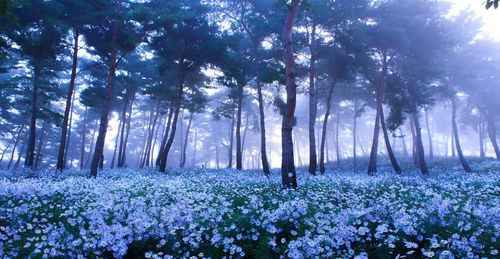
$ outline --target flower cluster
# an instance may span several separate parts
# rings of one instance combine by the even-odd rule
[[[496,171],[470,174],[455,172],[440,172],[427,179],[417,175],[397,176],[386,174],[370,177],[354,172],[331,173],[321,176],[310,176],[304,172],[299,172],[300,189],[294,190],[281,190],[278,173],[268,179],[257,172],[190,170],[167,174],[125,169],[105,171],[96,179],[88,178],[77,172],[69,172],[62,176],[48,172],[35,177],[25,175],[0,178],[0,257],[121,257],[128,256],[152,258],[191,257],[281,257],[300,258],[323,257],[365,258],[375,254],[383,257],[412,256],[435,258],[496,257],[500,246],[500,176]]]

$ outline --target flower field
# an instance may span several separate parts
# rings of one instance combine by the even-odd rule
[[[96,180],[76,171],[59,175],[47,171],[35,175],[25,174],[11,175],[0,179],[0,257],[118,257],[173,258],[194,256],[199,258],[244,257],[262,258],[367,257],[398,258],[409,257],[448,258],[498,258],[500,245],[500,173],[485,165],[481,172],[467,174],[450,170],[433,171],[431,178],[425,178],[413,172],[400,177],[385,172],[370,178],[362,172],[329,172],[324,176],[309,176],[304,172],[299,173],[299,189],[292,191],[281,190],[278,172],[268,179],[258,172],[214,171],[201,169],[163,174],[148,171],[122,170],[104,171]]]

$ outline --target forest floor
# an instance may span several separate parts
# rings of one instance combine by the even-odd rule
[[[268,179],[257,171],[189,169],[162,174],[153,171],[128,169],[105,170],[95,179],[90,178],[83,172],[70,171],[60,174],[48,171],[34,172],[1,172],[0,185],[0,257],[128,257],[132,258],[185,257],[189,256],[218,258],[222,257],[277,258],[283,256],[295,258],[331,257],[356,258],[377,257],[381,258],[408,257],[451,258],[476,257],[499,258],[500,240],[500,163],[495,161],[472,161],[475,173],[462,173],[455,161],[439,160],[432,164],[431,177],[423,177],[413,169],[402,176],[395,176],[386,166],[375,176],[369,177],[364,170],[342,169],[348,162],[324,175],[310,176],[304,171],[298,172],[299,188],[295,190],[282,190],[278,170]]]

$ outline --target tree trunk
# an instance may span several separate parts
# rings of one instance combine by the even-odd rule
[[[159,132],[164,132],[165,130],[166,123],[162,123],[163,119],[163,115],[160,115],[159,121],[159,125],[157,127],[156,131],[154,135],[151,152],[150,153],[150,163],[152,167],[154,163],[155,164],[154,160],[154,156],[155,152],[156,144],[158,142]],[[162,127],[163,124],[163,129]],[[166,121],[166,118],[165,119]]]
[[[95,121],[93,129],[92,139],[91,142],[90,149],[91,151],[94,147],[95,140],[95,136],[97,132],[98,128],[98,120],[95,120]],[[91,161],[91,156],[89,156],[86,161],[85,166],[86,169],[89,165],[90,159]]]
[[[359,104],[358,100],[355,100],[354,107],[353,125],[352,132],[353,150],[353,166],[356,170],[357,166],[357,147],[356,143],[357,119],[357,113]]]
[[[335,132],[335,142],[336,158],[337,166],[340,166],[340,161],[341,157],[340,152],[339,133],[340,119],[340,113],[337,113],[336,127]]]
[[[401,128],[399,128],[399,130],[402,142],[403,149],[403,153],[405,157],[408,157],[407,144],[406,146],[405,135],[403,133]]]
[[[27,143],[24,141],[22,146],[21,147],[19,154],[18,152],[18,157],[15,165],[14,168],[16,170],[18,169],[20,164],[21,158]]]
[[[242,116],[243,100],[243,86],[238,86],[238,93],[237,108],[236,129],[236,169],[238,170],[242,170],[243,165],[242,164],[242,153],[241,132]]]
[[[424,150],[423,146],[421,133],[421,129],[417,112],[415,111],[413,114],[413,119],[416,135],[416,141],[417,141],[416,145],[418,157],[419,166],[421,171],[423,175],[427,176],[429,175],[429,171],[425,160]]]
[[[129,125],[129,122],[127,122],[128,94],[128,88],[125,93],[124,100],[123,108],[121,116],[121,121],[123,121],[119,130],[120,132],[120,139],[118,153],[118,158],[117,167],[119,168],[123,167],[123,161],[122,163],[124,145],[125,131],[125,127]]]
[[[433,151],[432,134],[431,134],[429,121],[428,110],[426,109],[424,110],[425,114],[426,126],[428,138],[429,146],[429,158],[432,160],[434,156]]]
[[[175,136],[176,128],[179,115],[181,107],[184,91],[184,86],[185,72],[183,67],[181,67],[179,73],[177,85],[178,91],[177,97],[175,101],[175,105],[174,109],[175,109],[173,117],[171,134],[170,135],[165,146],[161,152],[162,156],[160,163],[159,170],[161,172],[165,172],[167,163],[168,154],[173,143]],[[180,65],[183,66],[184,64],[184,60],[181,60]]]
[[[0,164],[3,160],[5,155],[10,147],[14,142],[13,138],[12,140],[11,138],[10,141],[8,143],[7,147],[4,148],[2,152],[2,154],[0,158]]]
[[[464,156],[461,148],[456,120],[456,112],[457,110],[455,98],[453,98],[452,101],[452,125],[455,138],[455,143],[460,162],[465,172],[472,172],[472,168],[469,165]]]
[[[282,124],[282,164],[281,168],[282,180],[282,184],[284,188],[296,188],[297,186],[296,174],[294,162],[293,142],[292,135],[294,119],[294,115],[296,104],[296,97],[295,66],[293,49],[292,32],[297,13],[298,5],[299,0],[292,0],[288,8],[288,14],[283,29],[282,39],[284,51],[284,57],[286,80],[286,91],[287,99]]]
[[[332,98],[334,88],[335,88],[336,81],[337,80],[333,79],[328,90],[328,91],[326,99],[326,111],[324,117],[322,129],[321,141],[320,146],[320,157],[319,161],[320,165],[320,171],[323,175],[325,172],[325,163],[324,159],[326,136],[327,131],[328,119],[330,115]]]
[[[484,141],[484,129],[482,121],[480,121],[478,125],[479,140],[480,152],[480,157],[481,159],[485,159]]]
[[[74,109],[74,105],[75,95],[73,95],[72,100],[70,112],[69,124],[68,129],[68,135],[65,148],[64,155],[64,159],[63,163],[65,167],[67,166],[67,162],[69,150],[69,145],[71,141],[72,126]]]
[[[454,146],[455,137],[453,129],[453,126],[452,128],[451,137],[451,141],[450,145],[451,143],[452,158],[455,158],[456,154],[455,156],[455,144]]]
[[[266,147],[266,138],[264,106],[261,81],[260,80],[260,56],[258,50],[260,43],[254,40],[253,43],[255,59],[255,67],[256,81],[259,109],[260,138],[261,145],[260,149],[262,168],[265,175],[269,175],[270,173],[269,160],[268,162]]]
[[[80,162],[80,170],[83,170],[84,161],[85,151],[86,132],[87,114],[87,112],[88,108],[86,105],[85,108],[82,122],[83,124],[82,131],[81,135],[82,135],[81,149]]]
[[[28,148],[25,162],[25,166],[28,168],[33,169],[35,155],[36,135],[36,124],[38,109],[38,98],[39,80],[40,72],[37,64],[33,70],[34,81],[33,82],[32,100],[30,130],[28,144]]]
[[[489,137],[495,152],[497,161],[498,160],[500,160],[500,151],[496,138],[496,128],[495,123],[491,115],[488,114],[487,118],[488,132]]]
[[[74,35],[74,42],[72,60],[72,67],[69,87],[66,100],[66,105],[64,115],[60,144],[58,154],[57,166],[57,170],[61,171],[64,169],[65,165],[66,137],[67,139],[68,124],[70,109],[72,107],[73,93],[74,92],[78,62],[78,52],[79,48],[78,44],[79,38],[79,34],[78,30],[74,29],[73,31]]]
[[[196,164],[196,158],[197,148],[198,134],[198,130],[196,127],[195,132],[193,146],[192,164],[192,166],[195,166]]]
[[[380,118],[381,125],[383,132],[384,137],[387,151],[391,162],[391,164],[394,170],[397,174],[401,174],[403,172],[402,171],[397,161],[392,148],[388,134],[387,127],[386,129],[385,119],[383,111],[383,109],[381,109]]]
[[[245,157],[245,146],[247,133],[249,122],[249,112],[246,113],[245,123],[245,127],[242,139],[241,149],[242,157]]]
[[[411,116],[410,121],[410,127],[412,135],[412,160],[415,167],[419,167],[419,163],[418,162],[419,160],[417,144],[417,138],[414,125],[415,125],[414,119],[413,116]]]
[[[47,128],[46,130],[47,124],[44,120],[43,125],[40,134],[41,135],[39,139],[38,140],[38,144],[36,150],[36,155],[34,165],[34,169],[39,169],[39,165],[42,157],[42,150],[43,144],[45,140],[47,133]]]
[[[188,139],[189,134],[192,123],[194,113],[191,111],[189,118],[188,124],[186,129],[184,143],[182,149],[182,157],[180,167],[182,168],[184,167],[186,163],[186,159]]]
[[[159,151],[156,161],[156,166],[159,167],[162,159],[163,157],[163,153],[165,145],[166,145],[169,134],[170,128],[171,128],[171,124],[175,108],[171,107],[169,109],[167,124],[165,128],[165,132],[163,136]]]
[[[114,149],[112,158],[110,168],[112,169],[114,168],[115,160],[117,152],[118,146],[118,142],[120,135],[120,130],[118,130],[115,138]],[[123,123],[121,119],[119,122],[118,129],[122,128],[121,127],[124,122]]]
[[[218,143],[219,136],[218,132],[219,134],[219,130],[218,126],[216,130],[217,134],[216,138],[214,138],[215,142],[214,144],[215,148],[215,153],[216,165],[216,169],[219,170],[220,168],[219,152]]]
[[[230,141],[229,139],[228,157],[228,163],[227,168],[232,168],[233,150],[234,134],[235,116],[235,111],[233,107],[233,109],[231,119],[231,128],[229,129]]]
[[[21,135],[25,126],[24,121],[23,123],[17,134],[17,136],[11,153],[10,160],[7,167],[7,170],[9,170],[11,165],[12,164],[15,153],[16,148],[21,138]]]
[[[309,167],[308,172],[314,175],[316,174],[317,166],[317,158],[315,138],[315,125],[317,113],[316,91],[315,86],[315,63],[316,59],[315,50],[316,25],[313,20],[310,43],[309,44],[310,56],[309,79]],[[322,174],[324,171],[324,164],[323,169]]]
[[[107,83],[106,88],[105,96],[103,104],[98,135],[91,165],[91,171],[90,173],[92,177],[97,177],[98,167],[102,167],[103,163],[103,158],[104,144],[107,130],[108,122],[108,117],[110,110],[111,101],[113,93],[114,81],[116,66],[117,54],[117,50],[113,46],[109,60],[109,66]],[[111,31],[112,36],[111,42],[116,44],[117,34],[117,28],[116,21],[113,21]]]
[[[143,164],[147,167],[151,166],[150,165],[150,157],[152,146],[155,130],[159,115],[160,104],[160,100],[158,100],[157,103],[156,107],[152,112],[151,114],[152,118],[152,122],[150,122],[150,124],[148,132],[149,132],[147,142],[146,149],[145,151]]]

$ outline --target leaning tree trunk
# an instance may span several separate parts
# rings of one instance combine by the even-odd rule
[[[78,52],[79,48],[78,44],[79,38],[79,32],[75,28],[74,33],[74,42],[72,60],[72,67],[69,87],[66,100],[66,104],[63,121],[62,130],[59,149],[58,151],[57,170],[62,171],[65,166],[65,153],[67,136],[70,108],[72,104],[72,98],[75,86],[75,82],[76,78],[78,61]]]
[[[122,159],[123,155],[123,151],[124,145],[123,147],[124,141],[125,129],[126,125],[129,125],[127,121],[128,95],[128,88],[125,93],[124,100],[123,108],[121,116],[121,121],[123,121],[123,122],[120,129],[119,128],[120,134],[120,139],[119,143],[118,156],[117,167],[119,168],[123,167]]]
[[[8,143],[8,145],[3,149],[2,154],[0,158],[0,165],[3,160],[5,155],[10,147],[14,142],[14,141],[12,138]]]
[[[415,111],[412,116],[413,116],[413,120],[416,134],[416,144],[418,159],[420,169],[423,175],[428,176],[429,172],[425,159],[423,144],[422,142],[421,129],[417,112]]]
[[[65,148],[64,155],[64,162],[63,160],[64,167],[66,167],[69,150],[69,145],[71,141],[72,131],[72,126],[74,109],[74,105],[75,95],[73,95],[70,113],[69,123],[68,128],[68,134]]]
[[[186,163],[187,147],[189,134],[192,123],[194,113],[191,111],[189,118],[189,119],[185,134],[185,137],[182,149],[182,157],[180,167],[182,168],[184,167]]]
[[[320,166],[320,171],[323,175],[325,171],[325,158],[324,160],[325,146],[327,129],[328,119],[330,115],[332,98],[334,88],[335,88],[336,81],[334,78],[328,90],[326,101],[326,110],[323,123],[321,139],[320,148],[320,160],[319,158]]]
[[[24,141],[22,146],[21,147],[19,154],[18,152],[18,157],[14,167],[14,170],[17,170],[19,167],[22,156],[23,153],[27,143]]]
[[[159,171],[161,172],[165,172],[166,168],[168,155],[174,140],[176,131],[177,123],[181,107],[184,93],[184,87],[185,73],[184,68],[180,67],[179,75],[177,83],[177,87],[178,91],[174,109],[175,109],[173,117],[172,126],[171,132],[169,136],[166,144],[161,153],[162,157],[160,162]],[[182,66],[184,65],[184,61],[182,59],[179,64]]]
[[[412,115],[410,118],[410,126],[412,137],[412,160],[415,167],[418,167],[419,165],[418,160],[418,153],[417,142],[417,138],[414,125],[415,123]]]
[[[39,80],[40,72],[37,64],[33,70],[34,79],[33,84],[31,111],[30,133],[29,136],[27,153],[25,161],[25,166],[28,168],[33,169],[35,155],[36,135],[36,124],[38,109],[38,98]]]
[[[268,162],[266,147],[266,138],[264,106],[261,81],[260,80],[260,56],[258,50],[260,43],[254,40],[253,44],[255,59],[255,67],[256,81],[259,109],[260,138],[261,145],[260,149],[262,168],[265,175],[269,175],[270,173],[269,160]]]
[[[296,174],[294,161],[293,140],[292,135],[294,119],[294,115],[296,104],[296,97],[295,66],[293,49],[292,32],[297,13],[298,5],[299,0],[292,0],[289,7],[287,17],[283,29],[282,39],[284,51],[284,57],[286,80],[286,89],[287,99],[282,124],[282,164],[281,168],[282,180],[282,184],[284,188],[296,188],[297,186]]]
[[[238,170],[242,170],[243,165],[242,164],[242,156],[241,129],[242,119],[243,97],[243,86],[238,86],[238,93],[237,108],[236,129],[236,169]]]
[[[10,160],[7,167],[7,170],[9,170],[11,165],[12,164],[15,153],[16,148],[19,143],[20,139],[21,139],[21,135],[25,125],[24,122],[18,132],[13,148],[11,153]]]
[[[457,123],[456,122],[456,109],[457,111],[456,102],[454,98],[452,100],[452,125],[455,138],[455,143],[460,162],[465,172],[472,172],[472,168],[470,167],[463,154],[460,143],[459,139]]]
[[[111,54],[109,59],[108,76],[106,88],[100,121],[99,131],[91,164],[91,169],[90,173],[92,177],[97,177],[98,167],[102,167],[104,162],[103,159],[104,144],[107,130],[108,122],[108,117],[110,110],[111,101],[113,93],[114,81],[116,67],[117,55],[117,51],[114,46],[111,51]],[[113,21],[112,28],[112,38],[111,42],[116,44],[117,34],[117,28],[116,21]]]
[[[120,135],[120,130],[118,130],[115,138],[114,149],[112,158],[110,168],[113,169],[115,164],[115,162],[118,146],[118,142]],[[118,129],[120,129],[123,123],[121,120],[119,122]]]
[[[428,110],[426,109],[424,110],[425,114],[426,126],[428,138],[429,146],[429,158],[432,160],[434,156],[433,151],[432,134],[431,134],[429,121]]]
[[[499,160],[500,160],[500,151],[496,138],[496,128],[495,123],[491,115],[489,114],[488,113],[487,118],[488,134],[496,155],[496,159]]]
[[[402,171],[397,161],[392,148],[388,134],[387,128],[385,123],[385,119],[383,111],[383,109],[381,109],[380,118],[381,125],[383,132],[384,137],[387,150],[390,160],[394,170],[397,174],[401,174],[403,172]]]
[[[309,167],[308,172],[314,175],[316,174],[317,166],[316,140],[315,139],[315,125],[317,113],[316,91],[315,86],[315,63],[316,59],[315,50],[316,24],[313,22],[309,47],[310,53],[309,81]],[[323,174],[324,170],[324,164],[323,167],[323,171],[321,171],[321,164],[320,166],[320,170]]]

